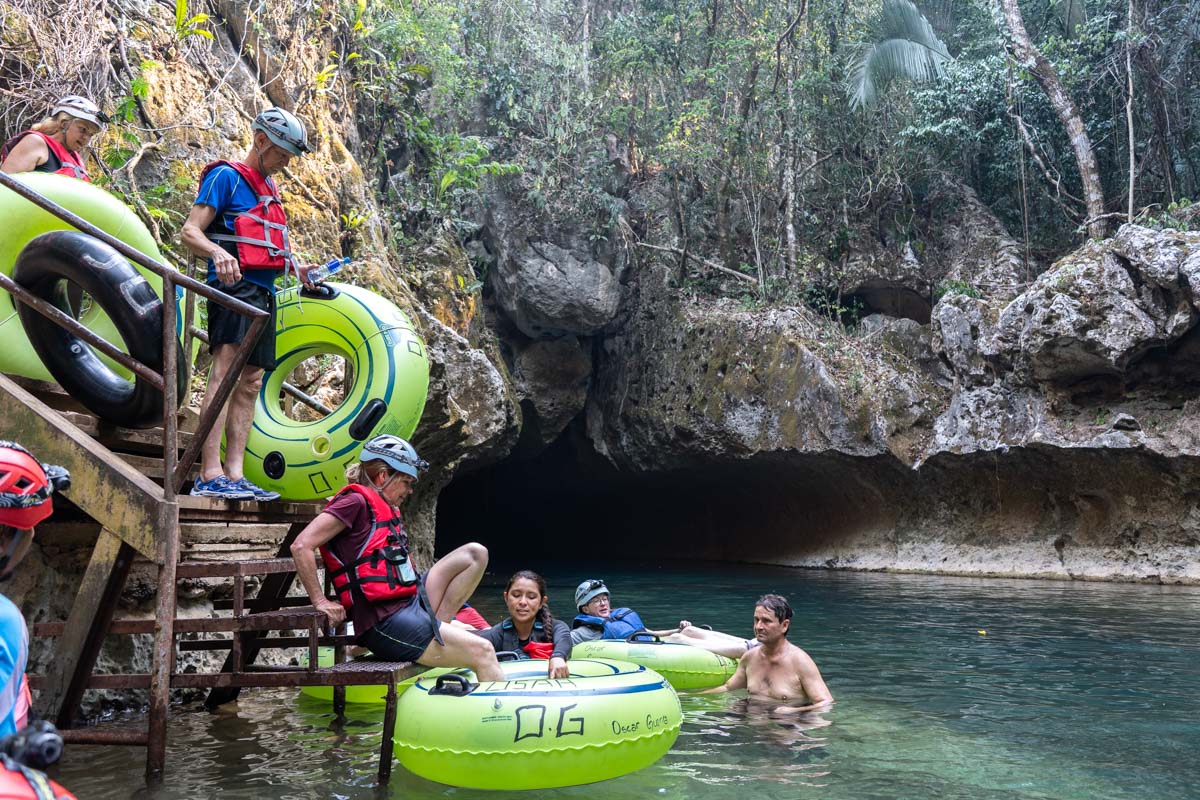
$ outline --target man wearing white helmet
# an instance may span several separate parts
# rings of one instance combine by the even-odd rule
[[[463,545],[441,558],[424,574],[419,573],[412,561],[399,507],[411,494],[421,471],[429,467],[406,440],[390,435],[380,435],[364,444],[359,463],[347,474],[351,481],[299,535],[291,547],[299,578],[315,608],[324,613],[331,625],[338,625],[349,616],[355,629],[357,644],[390,661],[414,661],[430,667],[470,667],[481,680],[504,680],[492,643],[450,623],[480,581],[488,561],[487,549],[477,543]],[[318,552],[338,597],[337,602],[326,598],[317,570]]]
[[[251,147],[242,162],[217,161],[204,166],[197,197],[182,230],[181,240],[195,254],[208,260],[207,284],[271,314],[248,360],[235,388],[202,447],[200,476],[190,494],[233,500],[276,500],[280,495],[252,484],[243,474],[244,452],[264,371],[275,367],[275,279],[292,271],[306,284],[309,265],[299,265],[292,254],[287,224],[278,188],[270,176],[286,168],[293,157],[309,152],[306,130],[300,120],[284,109],[273,107],[262,111],[253,121]],[[250,320],[210,300],[207,307],[209,346],[213,361],[202,411],[213,403],[215,391],[232,365],[238,346],[247,336]],[[221,436],[225,436],[225,459],[221,459]]]
[[[68,95],[59,99],[46,119],[10,139],[0,151],[0,171],[15,173],[35,171],[62,174],[88,181],[82,151],[108,120],[95,103],[81,95]]]

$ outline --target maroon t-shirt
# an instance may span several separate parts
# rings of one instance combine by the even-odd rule
[[[369,539],[371,532],[371,513],[366,499],[356,492],[347,492],[332,502],[325,510],[348,528],[325,545],[344,563],[352,562]],[[408,605],[412,600],[400,599],[377,603],[365,602],[353,602],[351,615],[356,637],[360,637],[380,621]]]

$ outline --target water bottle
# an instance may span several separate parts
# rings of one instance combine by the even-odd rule
[[[314,284],[318,284],[323,282],[346,266],[351,262],[350,257],[344,258],[334,258],[322,265],[310,269],[307,275],[309,282]]]

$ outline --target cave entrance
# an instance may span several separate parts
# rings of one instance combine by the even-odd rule
[[[697,463],[685,469],[631,475],[620,473],[593,450],[579,418],[551,445],[532,458],[510,458],[488,468],[459,477],[443,490],[438,500],[436,550],[440,554],[471,540],[487,545],[495,562],[514,563],[523,560],[667,558],[778,564],[810,563],[814,553],[827,553],[864,532],[894,530],[899,504],[882,499],[903,497],[910,478],[889,459],[853,458],[837,454],[797,454]]]
[[[930,324],[932,306],[929,298],[906,286],[885,282],[872,282],[860,286],[843,297],[843,305],[849,308],[856,309],[860,318],[873,314],[882,314],[890,317],[911,319],[922,325]]]

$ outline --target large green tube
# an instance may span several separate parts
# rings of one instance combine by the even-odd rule
[[[87,220],[106,232],[161,263],[163,258],[151,234],[132,211],[115,197],[97,186],[63,175],[32,172],[14,176],[30,188]],[[3,234],[0,238],[0,272],[10,277],[18,254],[30,240],[48,231],[74,229],[66,223],[5,187],[0,187],[0,222],[3,226]],[[0,289],[0,340],[4,345],[0,350],[0,372],[49,381],[53,379],[32,348],[17,315],[12,296]],[[95,303],[79,319],[84,325],[118,347],[124,348],[112,322]],[[162,282],[158,275],[134,264],[161,298]]]
[[[286,500],[303,501],[327,498],[346,484],[345,469],[357,459],[364,441],[383,432],[409,438],[420,420],[428,391],[429,369],[425,346],[408,317],[391,302],[363,288],[341,284],[327,284],[337,291],[332,299],[300,296],[294,287],[278,294],[277,366],[263,381],[245,454],[244,473],[254,484],[280,492]],[[353,385],[333,413],[316,422],[301,422],[287,416],[281,404],[282,383],[299,364],[327,353],[344,358],[354,375]]]

